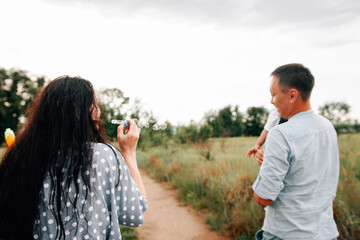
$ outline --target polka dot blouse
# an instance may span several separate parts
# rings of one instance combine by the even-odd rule
[[[121,239],[121,235],[119,225],[134,227],[141,226],[144,220],[143,213],[147,208],[147,200],[140,192],[136,184],[131,176],[126,163],[119,151],[112,146],[100,143],[93,143],[93,162],[91,171],[84,173],[90,175],[91,189],[90,196],[85,200],[86,187],[81,178],[75,180],[79,187],[79,192],[77,204],[77,211],[84,209],[77,220],[72,213],[75,211],[70,201],[75,199],[75,182],[65,191],[69,191],[70,200],[62,202],[61,215],[65,230],[65,239]],[[50,175],[48,174],[44,182],[43,188],[40,194],[39,214],[39,218],[35,220],[33,239],[55,239],[57,229],[60,229],[52,212],[53,207],[49,201],[50,191]]]

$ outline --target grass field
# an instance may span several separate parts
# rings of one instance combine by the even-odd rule
[[[148,171],[152,177],[160,181],[166,181],[178,190],[178,199],[190,205],[206,216],[207,222],[212,228],[235,239],[252,239],[255,232],[262,227],[264,213],[263,209],[252,198],[253,193],[251,186],[259,172],[259,167],[254,159],[250,159],[245,156],[247,149],[253,145],[256,138],[222,138],[218,139],[211,139],[208,143],[188,145],[168,145],[164,148],[159,147],[149,149],[145,151],[138,150],[137,155],[140,166]],[[339,135],[340,165],[340,177],[337,195],[334,204],[334,214],[340,235],[339,239],[360,239],[360,134]],[[136,239],[136,232],[132,230],[124,230],[124,239]],[[0,159],[6,148],[2,147],[0,151]]]
[[[156,179],[160,181],[166,181],[178,190],[178,198],[186,204],[190,205],[201,213],[206,215],[207,223],[214,229],[235,239],[252,239],[255,232],[263,226],[264,211],[252,198],[253,192],[251,187],[258,173],[259,169],[255,159],[250,159],[245,156],[247,149],[253,145],[256,138],[229,138],[227,139],[211,139],[207,144],[181,145],[167,146],[167,148],[155,148],[144,151],[138,151],[137,155],[140,166],[144,168]],[[360,239],[360,135],[340,135],[339,140],[341,167],[340,178],[338,190],[334,205],[334,213],[338,228],[341,234],[340,239]]]

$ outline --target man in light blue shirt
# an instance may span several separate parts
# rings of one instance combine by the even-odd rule
[[[288,119],[286,123],[278,125],[271,129],[267,137],[263,158],[260,151],[257,155],[258,160],[263,161],[257,178],[253,186],[255,200],[265,208],[266,213],[263,228],[257,235],[257,239],[327,239],[336,239],[339,234],[333,216],[333,199],[335,198],[339,175],[339,158],[337,136],[334,128],[328,120],[321,116],[316,114],[311,110],[310,97],[314,82],[314,78],[309,70],[300,64],[288,64],[278,67],[271,75],[273,76],[270,89],[272,97],[271,102],[278,110],[281,117]]]

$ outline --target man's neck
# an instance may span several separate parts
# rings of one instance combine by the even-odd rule
[[[302,102],[294,106],[294,107],[290,113],[288,114],[287,119],[289,119],[296,114],[301,112],[305,112],[309,110],[311,110],[311,106],[310,101],[305,101],[307,102]]]

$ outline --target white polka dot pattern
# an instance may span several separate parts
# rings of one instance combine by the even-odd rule
[[[74,179],[70,187],[66,186],[62,183],[64,190],[69,197],[62,198],[62,219],[65,230],[65,239],[121,239],[119,224],[134,227],[143,225],[143,213],[147,208],[147,201],[145,197],[141,195],[137,186],[131,177],[130,173],[123,158],[118,150],[105,144],[99,143],[93,143],[93,161],[90,171],[86,171],[84,175],[90,175],[91,189],[88,193],[88,199],[85,199],[85,193],[87,189],[80,176]],[[50,176],[48,173],[41,192],[39,210],[39,218],[35,220],[33,239],[53,239],[56,235],[56,230],[60,228],[51,210],[56,208],[49,202],[51,185]],[[79,191],[76,209],[74,209],[74,201],[76,194],[77,184]],[[74,217],[74,213],[78,212],[78,218]]]

